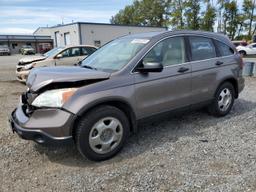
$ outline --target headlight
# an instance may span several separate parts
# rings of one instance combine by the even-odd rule
[[[78,88],[67,88],[63,89],[59,89],[51,90],[45,92],[41,94],[37,97],[36,98],[32,103],[33,106],[38,107],[62,107],[65,102],[73,95]]]
[[[32,64],[28,64],[24,66],[24,70],[25,69],[27,70],[32,68],[37,64],[35,63],[30,63]]]

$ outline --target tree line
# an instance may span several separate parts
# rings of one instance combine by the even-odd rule
[[[255,0],[243,0],[242,4],[238,4],[237,0],[134,0],[133,4],[126,6],[110,19],[111,24],[118,24],[133,25],[146,26],[167,27],[173,30],[180,29],[200,30],[221,32],[228,35],[232,39],[243,39],[250,40],[256,31],[256,25]]]

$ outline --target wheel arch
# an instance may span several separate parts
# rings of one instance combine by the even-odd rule
[[[247,55],[247,51],[243,49],[238,51],[240,53],[242,53],[243,51],[244,55]]]
[[[237,100],[238,96],[238,84],[237,80],[233,77],[229,77],[225,79],[224,79],[221,81],[220,82],[217,87],[215,93],[216,95],[216,92],[221,85],[226,82],[228,82],[232,84],[234,88],[235,92],[235,97]]]
[[[80,118],[80,117],[85,115],[92,110],[100,106],[105,105],[113,106],[119,109],[125,113],[128,118],[130,125],[130,132],[132,133],[136,133],[137,131],[137,126],[136,115],[131,105],[126,101],[122,99],[118,98],[110,99],[109,99],[101,101],[97,101],[89,105],[89,106],[87,105],[81,108],[81,109],[76,116],[76,117],[74,120],[73,125],[71,131],[72,136],[74,136],[76,126]]]

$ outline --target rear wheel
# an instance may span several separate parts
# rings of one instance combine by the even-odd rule
[[[91,160],[98,161],[105,160],[110,158],[117,154],[122,148],[125,142],[128,135],[129,129],[129,122],[126,116],[122,111],[115,107],[111,106],[101,106],[94,109],[84,116],[80,120],[77,125],[76,130],[75,139],[76,145],[80,153],[84,156]]]
[[[226,82],[219,86],[219,87],[216,92],[215,97],[212,103],[208,108],[209,113],[215,116],[223,116],[227,115],[230,111],[233,105],[235,96],[235,92],[234,87],[231,83],[227,82]]]

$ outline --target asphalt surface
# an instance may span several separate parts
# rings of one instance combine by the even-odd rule
[[[15,80],[15,68],[19,55],[0,57],[0,187],[0,191],[77,191],[226,191],[256,191],[256,78],[246,78],[246,87],[235,104],[230,114],[222,118],[217,118],[210,116],[203,110],[185,113],[174,116],[168,116],[164,119],[160,119],[150,123],[141,124],[139,133],[130,137],[124,149],[115,157],[110,160],[98,163],[92,162],[82,158],[73,145],[53,146],[47,147],[38,145],[33,142],[20,139],[17,135],[12,133],[8,124],[8,117],[17,104],[21,93],[26,90],[25,86]]]

